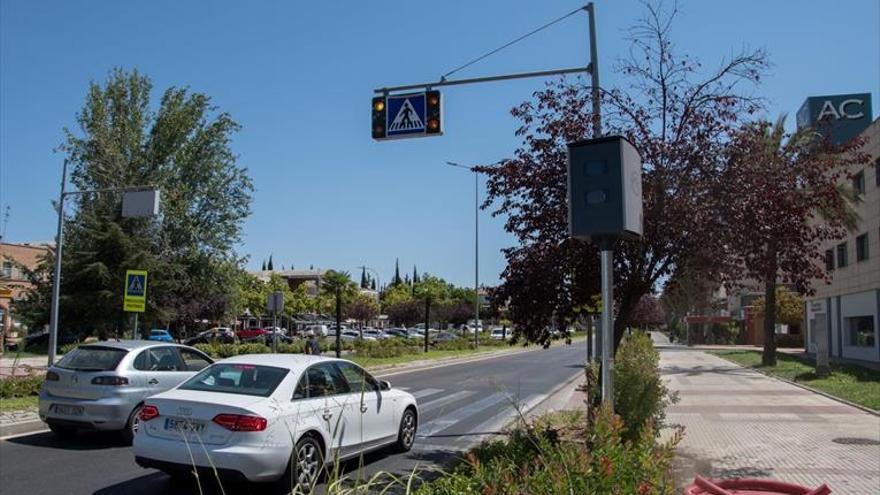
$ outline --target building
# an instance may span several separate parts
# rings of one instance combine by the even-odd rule
[[[317,297],[322,278],[327,270],[315,269],[309,270],[269,270],[252,272],[257,278],[264,281],[268,281],[272,275],[276,275],[286,280],[291,290],[294,291],[301,286],[305,286],[307,294]]]
[[[866,137],[865,151],[871,155],[872,163],[866,166],[854,167],[849,171],[854,189],[860,193],[862,201],[857,207],[860,218],[859,226],[843,240],[827,243],[825,247],[825,263],[833,278],[831,283],[818,282],[814,284],[816,293],[805,300],[805,319],[807,330],[807,352],[817,352],[817,337],[825,334],[830,357],[880,362],[880,267],[880,177],[877,172],[880,165],[880,119],[870,121],[870,99],[865,107],[856,106],[859,94],[833,97],[819,97],[827,100],[819,106],[834,119],[848,120],[847,125],[852,125],[855,120],[867,121],[859,134]]]
[[[49,244],[29,243],[16,244],[10,243],[0,243],[0,336],[4,350],[7,340],[16,341],[24,336],[25,330],[19,322],[15,320],[14,315],[11,311],[14,302],[23,298],[32,286],[20,266],[30,270],[35,269],[49,250]]]

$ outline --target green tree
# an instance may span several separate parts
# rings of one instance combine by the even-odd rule
[[[425,333],[424,350],[428,353],[429,337],[429,333],[431,314],[430,312],[432,304],[441,304],[448,296],[448,286],[443,280],[425,273],[423,278],[418,284],[414,284],[414,296],[425,303]]]
[[[161,215],[156,218],[121,218],[121,194],[86,194],[75,197],[71,217],[65,223],[66,247],[62,261],[61,316],[64,327],[106,333],[124,328],[129,315],[122,312],[121,296],[126,269],[148,269],[149,277],[145,322],[175,322],[182,326],[197,318],[220,319],[230,315],[234,304],[232,288],[243,260],[236,255],[233,247],[240,241],[242,224],[250,211],[252,183],[230,147],[231,137],[240,127],[227,113],[219,112],[207,95],[173,87],[165,90],[156,109],[151,106],[152,81],[143,75],[118,69],[111,72],[104,84],[91,83],[82,109],[76,116],[79,132],[64,128],[64,141],[58,148],[71,168],[71,181],[77,190],[114,189],[153,184],[161,191]],[[35,294],[52,283],[50,270],[41,274]]]
[[[274,270],[273,261],[273,257],[271,253],[269,259],[267,266],[267,270],[272,271]]]
[[[395,274],[391,284],[392,286],[396,285],[400,285],[402,282],[402,280],[400,276],[399,263],[399,258],[396,258],[395,265]]]
[[[321,290],[327,295],[331,295],[334,299],[335,304],[336,322],[336,356],[341,357],[341,323],[344,306],[349,302],[352,301],[357,294],[357,289],[348,272],[344,271],[340,271],[328,270],[322,278]]]
[[[776,287],[776,309],[775,318],[779,323],[787,325],[798,325],[802,322],[803,316],[804,301],[802,296],[795,292],[789,290],[782,286]],[[765,297],[761,296],[754,301],[753,310],[756,316],[763,318],[765,309]]]

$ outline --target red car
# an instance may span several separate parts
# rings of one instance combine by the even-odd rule
[[[245,340],[264,337],[271,332],[261,328],[252,328],[250,329],[243,329],[236,332],[237,337],[241,340]]]

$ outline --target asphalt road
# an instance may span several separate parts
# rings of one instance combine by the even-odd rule
[[[362,461],[349,461],[343,468],[349,475],[368,479],[376,473],[406,474],[418,466],[424,477],[430,477],[430,469],[451,465],[465,449],[496,434],[501,426],[516,416],[517,406],[531,406],[544,400],[552,390],[580,373],[586,350],[586,343],[582,341],[570,346],[556,344],[550,348],[387,376],[393,387],[407,390],[418,398],[421,413],[418,437],[412,451],[405,454],[390,454],[383,451],[367,455]],[[82,434],[73,440],[63,441],[46,432],[0,441],[0,490],[4,495],[75,494],[154,494],[169,495],[199,492],[198,487],[172,483],[169,477],[159,471],[142,469],[134,463],[130,447],[121,444],[113,434]],[[262,487],[250,485],[231,487],[224,485],[225,493],[259,493]],[[221,493],[216,487],[202,486],[204,493]]]

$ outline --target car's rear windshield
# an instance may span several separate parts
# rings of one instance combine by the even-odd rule
[[[128,351],[125,349],[111,347],[95,346],[80,346],[64,355],[64,357],[55,365],[60,368],[81,371],[106,371],[115,370],[119,363]]]
[[[283,368],[236,363],[217,363],[197,374],[182,384],[178,389],[187,390],[204,391],[266,397],[272,394],[289,371]]]

